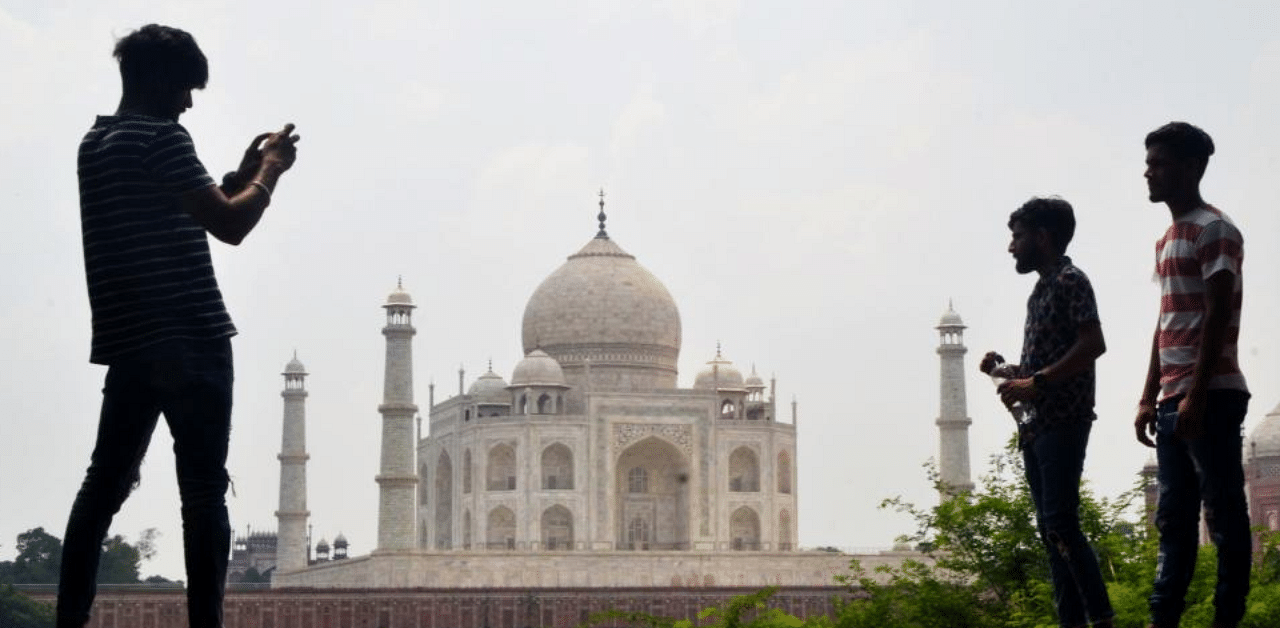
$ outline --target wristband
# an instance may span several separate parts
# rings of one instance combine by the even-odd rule
[[[264,183],[260,181],[255,179],[248,184],[259,189],[267,196],[268,200],[271,200],[271,191]]]
[[[1047,389],[1049,385],[1046,378],[1042,372],[1037,371],[1031,377],[1033,384],[1037,390],[1043,390]]]

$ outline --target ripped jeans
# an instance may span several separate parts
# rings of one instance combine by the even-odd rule
[[[90,618],[103,542],[113,518],[133,488],[159,415],[163,413],[173,438],[177,477],[181,500],[187,577],[188,625],[192,628],[216,628],[222,626],[222,606],[231,536],[225,497],[229,479],[225,467],[229,440],[233,377],[230,339],[200,341],[176,340],[148,347],[111,364],[106,375],[96,443],[86,475],[72,507],[65,533],[56,610],[58,628],[82,628]]]
[[[1242,464],[1242,427],[1250,396],[1246,391],[1209,390],[1203,422],[1205,435],[1193,440],[1184,440],[1174,435],[1181,395],[1159,404],[1157,418],[1157,446],[1159,497],[1155,523],[1160,533],[1159,553],[1153,592],[1149,599],[1152,620],[1156,626],[1177,626],[1185,605],[1185,596],[1194,572],[1199,545],[1198,527],[1202,503],[1210,537],[1218,549],[1217,580],[1214,600],[1216,621],[1225,626],[1235,626],[1244,616],[1250,578],[1252,543]]]
[[[1037,432],[1031,441],[1023,446],[1023,460],[1031,496],[1035,505],[1037,527],[1048,554],[1054,591],[1054,601],[1060,625],[1064,627],[1086,626],[1091,622],[1100,622],[1111,619],[1114,615],[1095,553],[1081,530],[1078,513],[1080,484],[1086,450],[1092,425],[1090,421],[1050,425]]]

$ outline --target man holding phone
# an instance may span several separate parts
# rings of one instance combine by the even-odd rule
[[[102,545],[112,520],[138,480],[141,463],[160,414],[164,415],[173,438],[183,524],[189,627],[220,628],[231,532],[225,500],[233,375],[230,338],[237,332],[224,306],[212,266],[207,234],[236,246],[259,222],[280,176],[294,164],[297,138],[291,126],[253,138],[239,166],[217,186],[197,157],[189,134],[176,120],[192,103],[192,90],[204,88],[208,77],[207,60],[190,33],[152,23],[120,39],[115,47],[124,90],[115,114],[99,116],[80,144],[78,166],[84,259],[93,323],[90,362],[107,366],[97,437],[88,470],[70,512],[64,540],[56,614],[58,628],[84,627],[90,618]]]

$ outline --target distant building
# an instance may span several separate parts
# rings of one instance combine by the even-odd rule
[[[228,582],[264,581],[263,577],[269,578],[277,563],[277,534],[273,532],[247,530],[245,535],[234,537],[232,553],[228,566]]]
[[[1253,431],[1245,442],[1246,478],[1250,508],[1251,525],[1273,532],[1280,531],[1280,403],[1274,408]]]

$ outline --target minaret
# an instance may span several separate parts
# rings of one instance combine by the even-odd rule
[[[949,303],[947,312],[943,315],[937,328],[940,334],[940,344],[936,352],[940,355],[940,415],[936,422],[939,429],[940,444],[939,457],[939,480],[942,485],[941,491],[945,497],[973,489],[974,485],[970,478],[968,428],[972,421],[967,415],[967,406],[965,386],[964,356],[967,350],[963,343],[963,332],[965,325]]]
[[[305,445],[305,400],[308,394],[305,388],[305,378],[308,374],[295,353],[293,359],[287,364],[283,374],[285,385],[281,394],[284,400],[281,453],[277,456],[280,462],[279,508],[276,512],[278,531],[276,551],[276,568],[283,572],[307,567],[308,560],[307,520],[309,516],[306,498],[306,463],[309,458]]]
[[[382,435],[380,472],[376,479],[379,486],[379,510],[377,550],[402,550],[415,548],[416,486],[418,482],[414,461],[414,418],[418,409],[413,400],[412,371],[412,337],[417,333],[411,323],[412,301],[398,280],[397,290],[390,294],[384,307],[387,314],[387,323],[382,332],[386,339],[386,350],[383,403],[378,407],[382,418]]]

